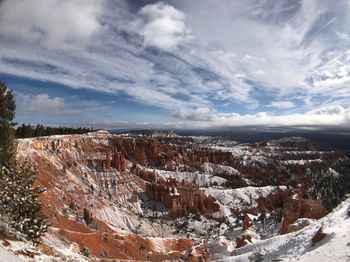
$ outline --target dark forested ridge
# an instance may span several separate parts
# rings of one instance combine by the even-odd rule
[[[24,124],[22,124],[15,129],[15,133],[17,138],[26,138],[44,136],[58,135],[75,134],[82,134],[94,131],[94,129],[85,127],[80,127],[76,128],[70,127],[47,127],[39,124],[35,126],[28,125]]]

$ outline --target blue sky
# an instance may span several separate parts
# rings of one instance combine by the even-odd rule
[[[171,1],[81,0],[5,0],[0,3],[0,77],[15,93],[17,104],[17,122],[53,125],[80,125],[111,128],[148,127],[166,127],[205,128],[227,126],[288,126],[311,127],[350,126],[350,4],[348,0],[245,0],[176,0]]]

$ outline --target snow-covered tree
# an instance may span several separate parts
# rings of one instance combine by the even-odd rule
[[[42,189],[33,185],[36,177],[36,170],[33,164],[26,162],[22,164],[19,164],[13,168],[2,167],[0,171],[0,209],[1,219],[8,223],[13,228],[24,234],[26,236],[32,241],[37,242],[43,234],[47,230],[47,226],[45,222],[45,217],[41,210],[42,202],[37,198],[43,191]]]
[[[30,239],[36,242],[40,239],[41,235],[46,231],[47,227],[44,216],[41,210],[42,203],[38,198],[39,194],[42,193],[42,189],[34,186],[36,175],[36,170],[33,164],[28,162],[22,163],[17,163],[16,158],[16,144],[14,130],[13,130],[16,105],[11,90],[8,89],[5,84],[0,81],[0,219],[15,229],[23,233]]]

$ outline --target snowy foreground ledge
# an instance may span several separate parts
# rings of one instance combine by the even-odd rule
[[[17,257],[5,249],[1,246],[0,247],[0,261],[5,261],[18,262],[23,261],[21,260]]]
[[[235,250],[235,256],[232,256],[216,260],[217,261],[249,261],[249,257],[256,252],[261,253],[265,261],[281,260],[282,261],[303,261],[307,262],[334,261],[350,261],[350,197],[344,201],[328,215],[323,218],[312,223],[308,226],[301,230],[290,234],[277,236],[269,239],[258,241],[254,243]],[[323,232],[327,234],[324,239],[312,246],[311,240],[316,233],[323,226]]]

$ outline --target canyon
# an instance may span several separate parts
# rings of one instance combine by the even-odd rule
[[[131,134],[113,135],[103,130],[82,135],[71,135],[18,139],[18,161],[30,160],[36,164],[37,172],[36,185],[46,189],[40,198],[50,227],[41,244],[35,247],[27,244],[21,249],[15,240],[6,240],[9,244],[6,248],[24,260],[31,261],[50,259],[80,261],[90,260],[97,261],[129,260],[134,261],[202,261],[230,259],[235,262],[235,256],[242,256],[242,250],[248,249],[245,255],[256,251],[251,249],[258,243],[278,238],[292,236],[295,232],[305,230],[321,219],[326,218],[349,192],[350,160],[342,151],[320,151],[309,141],[299,137],[285,138],[266,142],[242,143],[219,137],[194,137],[160,133],[143,135]],[[275,260],[284,254],[275,254]]]

